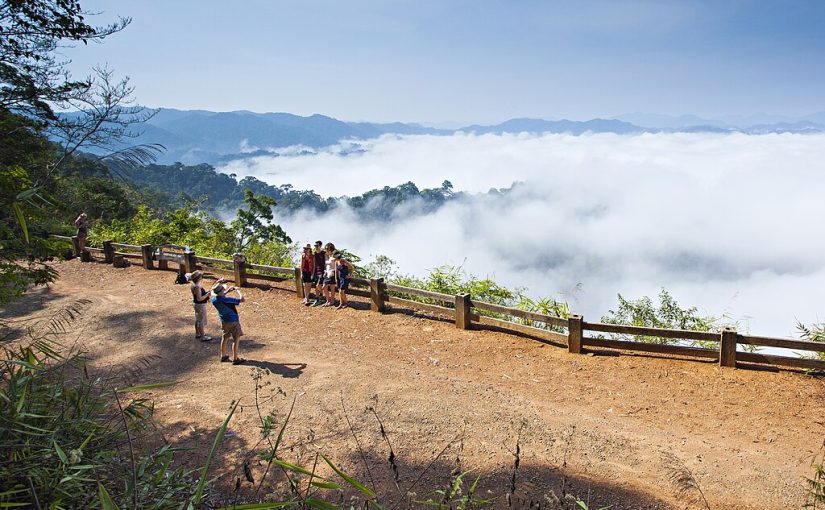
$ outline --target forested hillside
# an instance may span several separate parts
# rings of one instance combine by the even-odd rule
[[[287,183],[278,186],[270,185],[252,176],[237,180],[232,176],[217,171],[211,165],[203,164],[191,166],[176,163],[172,165],[151,164],[141,167],[111,165],[113,175],[122,177],[124,182],[132,184],[143,193],[150,197],[160,196],[171,207],[193,204],[206,211],[213,212],[236,209],[243,203],[245,190],[249,189],[256,194],[269,196],[277,201],[277,211],[281,214],[291,214],[299,211],[326,212],[340,205],[348,205],[364,220],[381,220],[390,218],[397,207],[403,204],[415,206],[416,211],[423,213],[434,211],[447,202],[462,197],[463,193],[454,193],[450,182],[445,180],[439,188],[420,189],[412,182],[370,190],[359,196],[323,197],[311,190],[297,190]]]

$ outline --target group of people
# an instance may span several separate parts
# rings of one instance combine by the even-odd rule
[[[301,261],[302,280],[304,288],[304,296],[303,305],[308,306],[336,307],[338,309],[347,308],[347,298],[346,294],[354,268],[351,262],[345,259],[342,253],[336,249],[333,243],[327,243],[323,245],[322,241],[316,241],[314,251],[310,244],[304,245]],[[314,298],[311,298],[313,286],[315,289]],[[338,297],[338,305],[335,302],[336,293]]]
[[[201,285],[204,274],[200,269],[185,275],[189,282],[195,314],[195,339],[205,342],[213,339],[204,333],[207,322],[207,304],[211,303],[216,309],[221,324],[222,336],[220,344],[220,362],[230,362],[234,365],[244,364],[246,360],[240,357],[238,352],[239,342],[243,333],[237,308],[244,300],[243,292],[237,287],[226,285],[226,279],[219,279],[208,291]],[[310,243],[304,247],[301,260],[302,282],[304,286],[304,305],[343,308],[347,307],[347,292],[354,267],[332,243],[316,241],[314,252]],[[227,351],[230,341],[232,346],[231,359]],[[314,286],[314,298],[310,298]],[[229,296],[234,292],[238,297]],[[337,294],[338,303],[334,302]]]

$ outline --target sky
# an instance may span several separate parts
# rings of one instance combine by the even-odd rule
[[[93,65],[104,64],[131,78],[137,100],[147,106],[185,109],[281,111],[304,115],[319,113],[346,120],[422,122],[432,124],[493,123],[516,117],[566,118],[580,120],[637,112],[715,116],[765,113],[800,116],[825,110],[825,29],[825,2],[818,0],[695,0],[673,1],[639,0],[582,0],[578,1],[504,0],[271,1],[253,0],[243,2],[132,0],[82,0],[83,9],[101,14],[90,19],[99,25],[119,15],[133,18],[130,27],[102,43],[65,50],[74,74],[85,75]]]

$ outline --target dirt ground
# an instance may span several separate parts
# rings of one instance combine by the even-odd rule
[[[123,269],[75,260],[56,264],[62,278],[49,288],[35,290],[2,313],[6,317],[46,315],[81,298],[91,300],[70,339],[77,338],[97,367],[136,367],[146,360],[139,382],[179,381],[177,385],[150,392],[163,437],[174,443],[195,448],[184,460],[201,463],[233,400],[241,403],[219,452],[218,487],[233,488],[246,457],[257,482],[264,464],[253,455],[260,446],[259,413],[275,412],[280,424],[295,398],[295,408],[285,434],[283,460],[311,466],[318,450],[367,485],[374,485],[387,501],[421,499],[445,485],[457,461],[470,479],[481,475],[479,497],[502,495],[510,488],[517,442],[520,462],[515,481],[515,506],[570,492],[591,502],[590,508],[610,504],[612,509],[689,508],[670,480],[674,463],[692,471],[712,509],[781,509],[801,507],[804,500],[803,476],[812,474],[811,463],[825,437],[824,380],[789,371],[720,368],[714,364],[663,357],[607,353],[579,355],[526,338],[485,330],[459,331],[452,323],[406,312],[376,313],[357,297],[354,309],[304,308],[287,282],[265,289],[249,289],[239,312],[246,335],[240,346],[247,366],[218,363],[218,342],[196,343],[188,287],[173,284],[174,273],[132,267]],[[218,337],[219,327],[214,311],[210,310],[208,332]],[[391,445],[398,471],[398,488],[388,459]],[[260,376],[259,406],[255,406],[256,373]],[[240,492],[248,496],[252,490],[244,480]]]

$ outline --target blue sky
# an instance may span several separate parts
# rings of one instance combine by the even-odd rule
[[[518,116],[583,119],[637,112],[714,116],[768,113],[798,116],[825,110],[825,2],[817,0],[708,1],[588,0],[562,2],[533,0],[487,1],[388,0],[384,1],[247,1],[231,4],[216,1],[82,0],[85,9],[102,13],[93,20],[101,24],[117,14],[134,18],[130,27],[102,43],[65,50],[77,75],[87,74],[92,65],[105,63],[132,80],[139,102],[151,106],[216,110],[284,111],[304,115],[320,113],[348,120],[443,122],[495,122]]]

